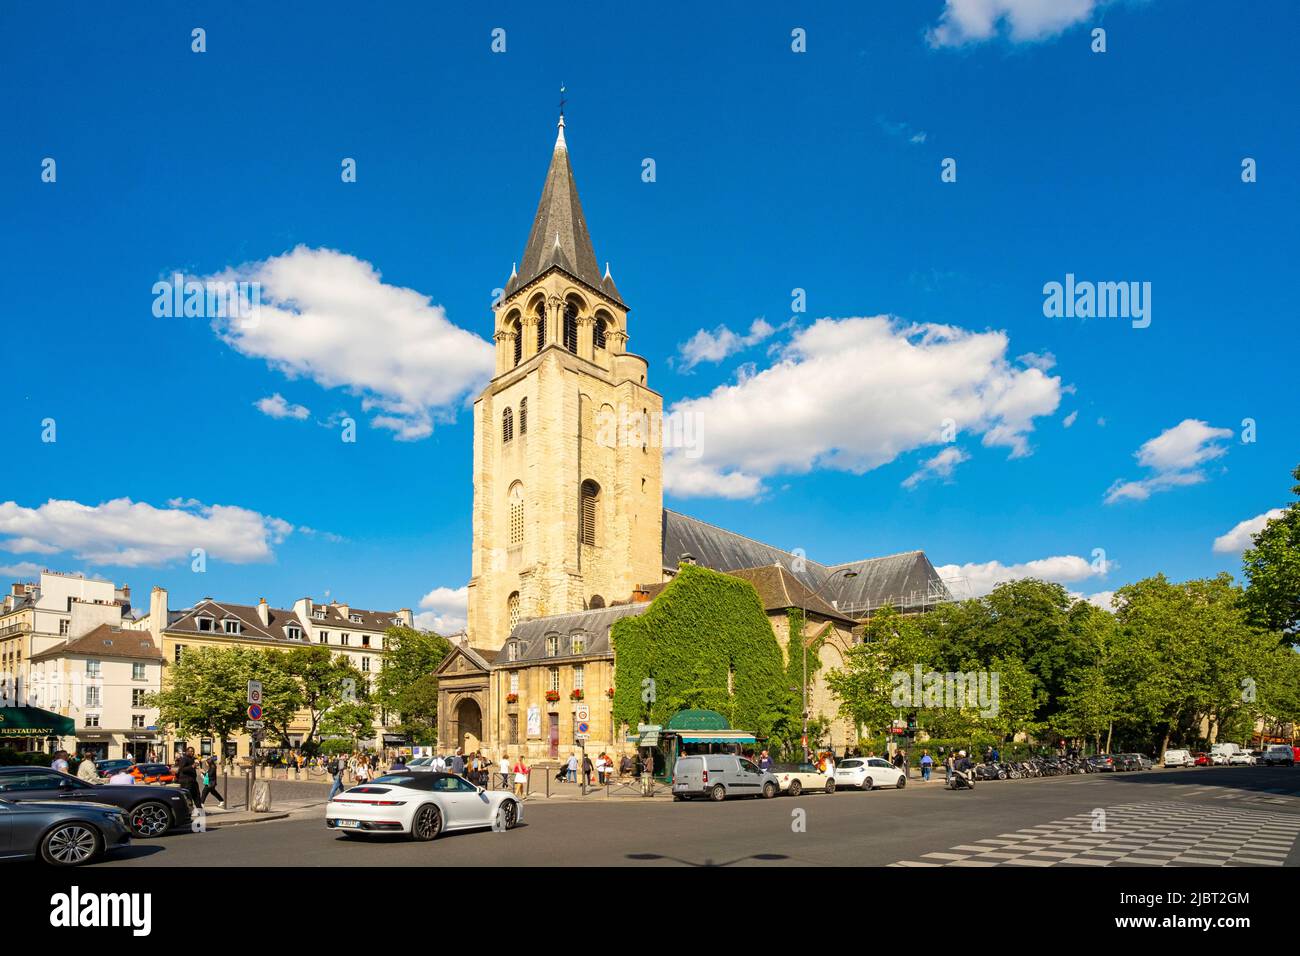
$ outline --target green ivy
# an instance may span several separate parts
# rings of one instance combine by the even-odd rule
[[[642,614],[618,619],[610,630],[616,664],[614,719],[635,728],[641,722],[664,725],[679,709],[701,707],[718,711],[735,727],[767,737],[788,712],[792,696],[788,689],[785,660],[755,588],[747,581],[698,566],[682,564],[676,576]]]

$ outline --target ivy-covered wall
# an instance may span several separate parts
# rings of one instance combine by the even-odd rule
[[[665,724],[678,710],[694,707],[712,709],[726,716],[732,727],[767,736],[779,722],[791,703],[783,654],[754,587],[747,581],[694,565],[685,565],[643,614],[618,620],[610,633],[615,655],[614,719],[635,729],[638,723]]]

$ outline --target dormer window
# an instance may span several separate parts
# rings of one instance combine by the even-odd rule
[[[362,617],[358,614],[351,614],[349,619],[353,623],[362,623]]]
[[[313,617],[316,619],[321,620],[325,619],[326,615],[326,611],[322,608],[323,609],[315,609],[313,612]]]
[[[554,636],[548,636],[546,639],[546,657],[555,657],[559,655],[559,635]]]
[[[223,621],[225,634],[237,634],[241,633],[241,622],[234,619],[227,619]]]
[[[507,645],[507,661],[518,661],[519,650],[519,646],[517,642],[512,642]]]
[[[287,637],[292,640],[300,640],[302,635],[301,629],[295,626],[291,626],[286,629]]]
[[[580,655],[585,653],[585,634],[573,634],[570,638],[570,652],[574,655]]]
[[[197,625],[197,629],[201,632],[209,632],[213,631],[215,622],[212,618],[206,617],[199,617],[196,619]]]

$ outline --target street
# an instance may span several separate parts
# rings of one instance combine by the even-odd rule
[[[138,842],[98,867],[241,866],[767,865],[1054,866],[1300,866],[1300,768],[1212,767],[985,782],[969,793],[944,790],[941,774],[926,786],[914,778],[904,790],[804,794],[798,798],[678,803],[660,800],[569,802],[528,801],[522,826],[510,832],[475,831],[447,834],[429,844],[386,838],[351,840],[324,829],[323,806],[280,820]]]

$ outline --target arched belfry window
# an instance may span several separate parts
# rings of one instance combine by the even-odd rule
[[[520,618],[520,596],[518,590],[509,595],[507,602],[509,625],[512,631],[518,625]]]
[[[519,408],[518,431],[521,436],[527,433],[527,415],[528,405],[527,398],[525,397],[520,399]]]
[[[595,322],[594,327],[594,347],[598,349],[606,349],[607,320],[602,317],[598,317]]]
[[[544,308],[540,302],[537,308],[537,339],[536,343],[538,352],[542,351],[546,343],[546,321]]]
[[[580,539],[582,544],[592,546],[597,544],[597,528],[598,504],[600,489],[598,484],[591,480],[586,480],[581,484],[580,503]]]
[[[509,406],[503,411],[502,418],[502,434],[503,442],[509,442],[513,439],[514,433],[514,422],[513,411]]]
[[[564,312],[563,339],[564,347],[572,353],[576,353],[578,349],[577,318],[577,307],[571,302],[566,302]]]
[[[523,544],[524,532],[524,499],[521,482],[514,482],[509,491],[508,511],[509,523],[509,544],[514,547]]]
[[[522,327],[517,319],[511,324],[512,333],[514,338],[513,347],[513,364],[517,366],[521,363],[523,346],[522,335]]]

